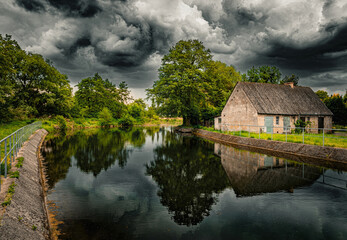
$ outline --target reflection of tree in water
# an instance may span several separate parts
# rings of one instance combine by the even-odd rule
[[[155,158],[150,164],[146,166],[147,174],[152,176],[157,183],[159,188],[158,195],[161,199],[161,203],[169,208],[169,212],[173,213],[173,218],[175,222],[181,225],[195,225],[201,222],[205,216],[208,216],[212,206],[217,200],[216,195],[225,189],[229,183],[228,179],[218,157],[213,154],[213,145],[207,142],[188,137],[182,138],[173,133],[167,132],[163,145],[159,146],[155,149]]]
[[[97,176],[102,170],[106,170],[115,163],[116,160],[118,160],[118,166],[123,167],[126,165],[129,154],[132,150],[125,147],[125,143],[128,138],[128,132],[119,131],[115,131],[99,130],[98,133],[87,138],[87,141],[83,142],[79,147],[74,155],[77,161],[77,165],[82,171],[87,173],[92,172],[94,176]]]
[[[131,143],[135,147],[141,147],[145,142],[145,135],[143,129],[138,129],[134,128],[126,131],[115,129],[110,129],[106,130],[100,129],[93,129],[80,131],[70,136],[59,136],[46,140],[43,147],[42,155],[44,158],[47,165],[47,173],[49,177],[48,181],[50,188],[53,188],[55,183],[62,179],[64,179],[71,165],[71,157],[74,156],[77,162],[77,166],[84,172],[91,173],[96,177],[102,170],[106,170],[110,167],[117,161],[119,166],[122,168],[126,167],[128,157],[132,150],[133,149],[125,147],[127,142]]]

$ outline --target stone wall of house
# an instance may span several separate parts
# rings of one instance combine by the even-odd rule
[[[238,130],[242,130],[249,131],[248,127],[243,127],[239,125],[257,125],[258,123],[257,111],[256,110],[247,97],[243,90],[236,87],[233,92],[225,106],[222,112],[221,116],[222,120],[221,127],[223,131],[227,131]],[[255,128],[249,130],[254,131],[259,128]]]

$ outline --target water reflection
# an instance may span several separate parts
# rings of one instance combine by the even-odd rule
[[[64,234],[61,239],[246,239],[346,239],[347,233],[346,218],[347,214],[345,204],[347,200],[346,182],[347,178],[346,173],[321,168],[241,150],[192,137],[183,137],[176,134],[169,129],[159,128],[136,128],[127,131],[112,129],[106,131],[97,129],[82,131],[64,137],[48,138],[43,153],[48,163],[48,172],[53,189],[48,195],[49,200],[54,201],[59,207],[58,219],[64,221],[60,228]]]
[[[66,174],[71,166],[71,158],[73,157],[77,160],[76,164],[80,170],[86,173],[91,173],[96,177],[102,171],[106,171],[117,161],[119,167],[123,168],[126,166],[129,155],[133,150],[133,148],[127,148],[127,144],[132,144],[133,147],[140,148],[144,145],[146,133],[153,135],[160,128],[153,128],[149,131],[144,131],[140,128],[135,128],[133,129],[124,130],[118,129],[109,129],[105,130],[101,129],[92,129],[75,132],[73,135],[69,136],[62,135],[49,138],[44,142],[42,154],[46,162],[49,178],[48,182],[51,189],[53,188],[56,182],[66,177]]]
[[[173,215],[173,219],[177,224],[189,226],[198,224],[207,216],[209,216],[212,205],[216,203],[218,197],[218,193],[222,192],[229,184],[228,179],[221,165],[218,157],[213,154],[213,145],[207,142],[203,142],[191,137],[181,137],[174,133],[168,132],[165,139],[165,143],[159,146],[154,149],[154,160],[146,165],[146,173],[152,176],[159,188],[158,195],[162,204],[168,207],[169,212]]]
[[[283,190],[291,192],[296,188],[310,185],[319,178],[323,171],[323,169],[305,165],[283,159],[252,152],[242,150],[216,143],[215,142],[214,152],[221,157],[222,164],[227,174],[233,189],[237,196],[250,196],[265,193],[275,192]]]

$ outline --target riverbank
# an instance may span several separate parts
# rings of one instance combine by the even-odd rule
[[[39,239],[48,239],[49,235],[48,218],[47,219],[46,205],[44,199],[43,182],[38,155],[40,146],[47,133],[45,129],[40,129],[33,134],[20,150],[18,157],[23,157],[24,159],[22,167],[18,167],[18,178],[8,178],[3,183],[0,195],[1,204],[7,199],[7,204],[2,204],[1,209],[0,239],[26,239],[30,240]],[[10,191],[12,196],[8,198]],[[11,190],[9,191],[9,186]]]
[[[336,167],[338,164],[338,168],[347,169],[347,149],[340,148],[326,147],[319,146],[285,142],[273,141],[260,139],[241,137],[223,134],[200,129],[198,129],[193,132],[194,135],[215,141],[222,143],[236,146],[236,147],[267,154],[274,156],[286,158],[298,161],[307,162],[307,161],[311,162],[318,161],[328,167]]]

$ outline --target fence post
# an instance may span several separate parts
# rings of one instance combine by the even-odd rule
[[[241,125],[239,123],[240,135],[241,137]]]
[[[271,129],[271,140],[273,140],[273,126]]]
[[[287,143],[287,133],[288,129],[286,127],[285,130],[286,141]]]
[[[248,136],[250,137],[250,126],[248,126],[248,134],[249,132]]]
[[[324,127],[323,130],[323,147],[324,145],[324,140],[325,142],[324,133]]]
[[[7,178],[7,140],[6,138],[4,144],[5,142],[5,151],[4,160],[5,168],[4,177]]]
[[[302,128],[303,140],[303,145],[304,143],[304,128]]]
[[[261,126],[260,128],[259,126],[259,140],[260,138]]]

